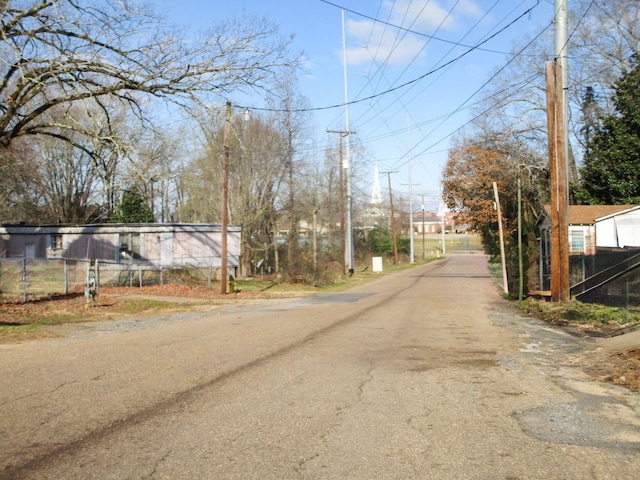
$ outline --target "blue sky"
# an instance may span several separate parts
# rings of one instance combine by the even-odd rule
[[[342,31],[342,11],[345,11],[348,83],[350,129],[357,132],[353,142],[360,146],[362,176],[366,180],[356,186],[370,196],[376,161],[381,172],[394,171],[391,176],[393,193],[408,195],[411,182],[414,208],[419,208],[423,194],[429,210],[436,208],[440,192],[440,177],[452,135],[471,119],[470,106],[484,97],[480,87],[511,58],[508,54],[514,41],[532,37],[552,21],[554,0],[226,0],[156,0],[156,9],[169,15],[169,20],[197,31],[205,30],[217,21],[246,14],[266,17],[279,25],[283,35],[294,34],[293,49],[304,53],[306,72],[299,76],[300,91],[310,100],[316,133],[315,143],[309,154],[321,162],[324,149],[338,138],[325,130],[342,130],[345,126],[344,107],[324,109],[344,102]],[[387,177],[383,172],[380,180],[384,195],[387,191]],[[261,106],[260,98],[255,98],[254,106]],[[479,48],[472,48],[492,36]],[[531,8],[531,13],[517,19]]]

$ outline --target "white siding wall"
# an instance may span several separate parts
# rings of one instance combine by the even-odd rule
[[[633,209],[633,210],[610,216],[596,220],[596,239],[598,247],[622,248],[627,247],[640,247],[640,209]]]

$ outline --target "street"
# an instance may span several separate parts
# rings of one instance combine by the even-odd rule
[[[0,346],[0,479],[600,479],[633,479],[640,470],[640,396],[625,389],[591,379],[582,368],[607,355],[592,339],[575,337],[517,313],[490,278],[484,255],[454,255],[433,263],[397,273],[347,291],[299,299],[263,300],[249,305],[88,324],[59,338]]]

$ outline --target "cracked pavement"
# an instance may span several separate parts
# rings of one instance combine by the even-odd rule
[[[340,294],[321,295],[310,299],[268,300],[252,306],[145,318],[141,327],[114,328],[114,324],[97,324],[59,339],[0,346],[0,403],[5,413],[0,420],[0,478],[77,479],[85,478],[352,479],[529,479],[636,478],[640,462],[640,402],[636,393],[591,379],[584,370],[607,355],[593,340],[574,337],[533,319],[521,317],[500,296],[487,271],[484,255],[454,255],[435,263],[407,270]]]

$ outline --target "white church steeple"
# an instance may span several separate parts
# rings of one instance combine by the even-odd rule
[[[369,202],[373,205],[378,205],[382,204],[382,196],[380,183],[379,178],[379,172],[377,162],[375,163],[374,178],[373,189],[372,193],[371,202]]]

